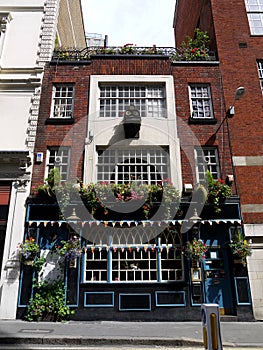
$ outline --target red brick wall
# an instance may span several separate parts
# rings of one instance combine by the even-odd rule
[[[263,41],[263,37],[251,37],[246,12],[244,0],[238,0],[234,2],[224,1],[218,7],[218,1],[211,1],[213,10],[213,20],[215,28],[219,60],[220,58],[225,98],[229,107],[233,102],[233,95],[236,88],[243,85],[246,89],[246,93],[241,100],[236,102],[235,108],[236,112],[235,117],[229,121],[231,134],[231,140],[234,156],[263,156],[262,140],[263,138],[262,129],[263,131],[262,94],[260,88],[256,64],[256,59],[263,59],[263,53],[262,49]],[[236,175],[238,190],[241,200],[241,205],[250,204],[263,204],[263,199],[261,195],[263,188],[263,166],[243,166],[236,168]],[[245,222],[254,223],[263,223],[263,213],[243,213],[243,218]],[[240,43],[246,43],[247,48],[240,48]]]
[[[229,145],[226,124],[225,122],[219,127],[225,116],[225,108],[221,92],[221,80],[219,67],[216,65],[204,64],[199,66],[195,65],[175,65],[173,67],[173,72],[175,84],[176,114],[177,112],[178,128],[180,142],[183,149],[189,149],[189,153],[194,157],[193,148],[199,142],[200,145],[205,146],[213,146],[218,147],[219,152],[222,178],[225,179],[226,175],[233,173],[231,163],[231,159],[229,149]],[[191,83],[206,83],[210,84],[213,103],[214,115],[218,122],[214,125],[190,125],[191,129],[196,139],[196,141],[189,132],[189,128],[185,128],[185,125],[188,125],[188,120],[190,116],[190,111],[188,85]],[[192,179],[191,170],[185,160],[185,152],[182,152],[182,161],[183,181],[194,183],[196,179]],[[194,158],[191,159],[194,165]],[[181,119],[184,123],[180,123]]]
[[[181,42],[185,40],[186,36],[193,37],[195,28],[199,28],[200,30],[207,31],[209,35],[210,39],[210,50],[216,52],[216,44],[214,32],[210,2],[210,0],[177,0],[177,10],[175,16],[175,31],[174,29],[175,37],[175,46],[180,46]]]
[[[187,35],[191,37],[193,36],[195,28],[197,27],[200,13],[200,9],[202,0],[186,0],[188,1],[181,0],[177,0],[177,11],[175,15],[175,24],[176,28],[175,33],[175,45],[178,47],[182,41],[184,41]]]
[[[43,152],[45,156],[46,154],[47,147],[54,146],[59,146],[63,145],[72,147],[71,166],[71,170],[70,175],[77,173],[78,177],[82,179],[82,174],[84,142],[86,136],[86,132],[88,104],[90,66],[82,65],[77,66],[69,65],[64,65],[56,66],[52,65],[46,67],[43,81],[40,107],[35,152]],[[74,125],[55,125],[47,124],[46,122],[50,115],[51,102],[52,96],[52,89],[53,83],[75,83],[74,110]],[[33,186],[39,183],[43,183],[46,159],[45,158],[42,164],[34,164],[33,173]],[[67,134],[69,136],[64,140],[64,139]]]
[[[38,132],[36,144],[36,151],[45,153],[48,146],[60,146],[66,134],[72,130],[73,125],[50,125],[45,123],[50,114],[52,87],[53,82],[75,83],[74,116],[76,123],[83,120],[79,130],[75,130],[64,144],[72,146],[71,173],[75,173],[76,166],[79,178],[82,178],[82,166],[83,158],[79,156],[83,152],[86,133],[86,119],[88,108],[89,86],[89,75],[173,75],[174,81],[175,103],[179,137],[182,150],[182,169],[183,183],[195,183],[194,146],[199,145],[216,146],[219,150],[222,178],[228,174],[232,174],[230,153],[225,122],[219,129],[219,126],[225,115],[225,109],[221,92],[221,78],[218,64],[210,63],[193,64],[171,63],[168,58],[164,59],[149,59],[143,58],[137,59],[97,58],[92,60],[90,65],[80,65],[76,68],[72,65],[51,65],[46,68],[43,83],[43,92],[41,100]],[[215,118],[219,121],[214,125],[189,125],[188,121],[190,114],[188,83],[208,83],[211,87]],[[33,185],[43,181],[44,175],[45,162],[34,165]]]
[[[246,87],[246,92],[244,96],[241,100],[236,102],[234,118],[229,121],[232,148],[234,156],[263,156],[263,149],[262,145],[263,133],[263,115],[262,111],[263,107],[262,94],[259,82],[256,64],[256,59],[263,59],[263,36],[251,36],[245,6],[244,0],[237,0],[233,1],[227,0],[205,0],[203,8],[200,12],[197,7],[197,1],[191,0],[179,0],[179,8],[180,14],[177,16],[180,21],[176,28],[176,34],[180,39],[191,27],[196,25],[197,12],[201,17],[200,23],[205,27],[202,29],[209,30],[211,27],[207,20],[209,11],[212,15],[211,20],[215,31],[214,44],[217,48],[222,76],[223,90],[227,108],[232,105],[235,91],[240,85]],[[263,191],[263,166],[258,165],[253,167],[243,166],[237,167],[235,171],[238,193],[240,196],[242,205],[249,204],[263,204],[263,199],[261,195]],[[263,223],[263,213],[243,213],[244,222]],[[184,22],[184,16],[187,16],[188,20]],[[244,44],[248,47],[242,48]]]

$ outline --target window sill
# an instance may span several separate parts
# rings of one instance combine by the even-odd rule
[[[206,124],[210,124],[212,125],[217,123],[217,119],[215,118],[199,119],[195,119],[190,117],[188,121],[189,124],[193,124],[200,125],[204,124],[208,125]]]
[[[48,118],[45,123],[46,124],[51,124],[62,125],[73,124],[74,122],[74,118]]]

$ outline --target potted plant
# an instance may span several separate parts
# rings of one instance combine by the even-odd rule
[[[238,259],[242,261],[240,262],[244,265],[242,266],[246,266],[246,260],[247,256],[251,256],[252,252],[252,250],[249,244],[246,239],[243,238],[241,231],[241,229],[238,229],[236,235],[233,242],[232,240],[230,244],[229,244],[232,251],[232,254]]]
[[[38,189],[34,189],[34,192],[37,192],[37,196],[41,198],[41,197],[48,198],[46,197],[55,198],[55,192],[56,188],[60,185],[61,181],[61,177],[59,169],[55,168],[52,168],[48,176],[45,180],[45,183],[41,184],[36,188]]]
[[[109,210],[121,213],[122,219],[126,219],[128,214],[132,215],[136,211],[138,215],[142,215],[141,219],[149,219],[157,209],[162,209],[163,214],[162,217],[166,219],[171,219],[171,207],[179,203],[180,193],[174,186],[169,179],[164,179],[157,184],[138,184],[132,181],[128,177],[126,182],[120,184],[104,182],[95,183],[90,183],[85,186],[80,180],[76,183],[68,182],[62,184],[56,181],[56,170],[49,177],[49,181],[43,185],[38,187],[41,194],[45,193],[47,197],[54,196],[60,208],[60,215],[62,219],[70,204],[75,203],[83,203],[86,207],[91,215],[97,219],[106,219],[106,215],[110,215]],[[45,199],[46,197],[41,197]]]
[[[58,254],[66,259],[68,259],[69,262],[74,261],[80,256],[81,256],[82,250],[81,251],[80,241],[78,237],[75,236],[66,241],[62,240],[61,243],[63,245],[59,246],[56,246],[56,251]]]
[[[18,246],[19,252],[22,259],[25,264],[32,265],[34,264],[34,261],[38,254],[40,250],[40,247],[38,243],[36,243],[35,239],[31,237],[30,238],[25,240],[24,243],[19,243]]]
[[[205,256],[205,252],[207,251],[207,247],[205,243],[200,239],[193,238],[192,242],[188,241],[186,247],[186,253],[189,258],[195,260],[200,260],[204,258]]]
[[[224,180],[220,179],[215,180],[212,175],[208,170],[207,172],[208,187],[208,191],[207,202],[213,204],[213,205],[215,209],[215,213],[221,213],[221,207],[225,200],[231,196],[232,192],[231,187],[225,184]]]

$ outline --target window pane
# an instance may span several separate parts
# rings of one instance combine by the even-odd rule
[[[207,181],[206,180],[206,174],[207,170],[211,173],[214,179],[216,179],[220,178],[219,165],[217,149],[215,148],[204,147],[200,148],[200,147],[195,149],[196,168],[196,172],[197,182]]]
[[[259,61],[257,63],[258,72],[260,83],[261,88],[262,92],[263,95],[263,60]]]
[[[176,229],[166,229],[155,239],[141,241],[141,237],[145,235],[144,228],[140,227],[133,227],[129,229],[117,229],[114,235],[116,242],[123,241],[123,237],[129,235],[133,242],[133,244],[124,243],[122,244],[111,242],[109,250],[104,244],[97,245],[87,244],[86,248],[85,281],[104,282],[110,281],[115,282],[147,282],[152,281],[156,282],[182,280],[184,275],[183,268],[181,233]],[[100,237],[106,238],[105,229],[96,227],[96,234]],[[158,251],[161,253],[159,263],[157,257]],[[160,268],[160,273],[157,272]]]
[[[51,117],[54,118],[72,118],[73,114],[73,104],[74,86],[72,85],[55,85],[53,91],[53,99],[52,104],[53,104]]]
[[[111,181],[118,183],[122,183],[134,181],[138,183],[152,184],[156,184],[165,178],[169,177],[168,173],[169,171],[169,164],[168,155],[166,150],[152,149],[147,150],[136,148],[137,149],[124,150],[126,149],[118,150],[106,150],[103,152],[98,152],[98,157],[97,172],[98,176],[97,179],[101,181],[106,181],[106,178],[111,178]]]
[[[68,179],[69,171],[69,156],[70,158],[69,149],[67,148],[63,148],[53,147],[49,149],[48,148],[47,157],[47,173],[49,174],[51,170],[51,169],[55,168],[59,169],[61,177],[62,182],[67,180]]]
[[[123,117],[126,110],[130,105],[134,105],[139,112],[141,117],[159,117],[163,118],[166,117],[166,108],[165,85],[159,85],[147,86],[139,85],[100,85],[100,117]]]
[[[209,119],[213,118],[212,104],[211,97],[210,87],[207,85],[197,85],[191,84],[190,87],[191,109],[192,113],[191,112],[191,117],[194,119]]]
[[[256,35],[263,35],[263,5],[262,0],[246,0],[246,6],[248,18],[251,34]]]

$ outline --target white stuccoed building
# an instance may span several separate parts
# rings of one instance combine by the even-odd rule
[[[51,58],[55,43],[60,46],[82,48],[86,47],[81,5],[80,0],[0,0],[0,120],[1,124],[0,131],[0,267],[1,271],[0,282],[0,319],[16,319],[16,313],[20,265],[16,247],[23,240],[25,216],[25,203],[29,193],[31,175],[34,158],[34,147],[37,125],[39,104],[41,91],[41,84],[45,65]]]

